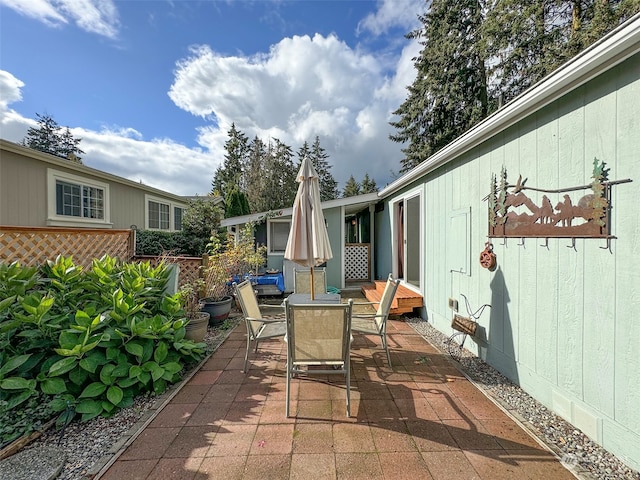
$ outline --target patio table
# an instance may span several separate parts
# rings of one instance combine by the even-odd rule
[[[310,293],[296,293],[289,295],[288,300],[289,304],[293,305],[310,304],[316,304],[320,303],[329,304],[337,304],[341,303],[341,298],[340,294],[328,294],[330,293],[320,294],[316,293],[314,300],[311,300]]]

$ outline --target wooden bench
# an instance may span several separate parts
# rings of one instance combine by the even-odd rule
[[[390,314],[395,315],[412,312],[414,308],[423,307],[423,299],[421,295],[401,285],[399,285],[393,300],[392,305],[390,310]],[[376,281],[372,284],[368,284],[361,287],[362,292],[369,302],[375,303],[379,303],[386,285],[386,281]]]

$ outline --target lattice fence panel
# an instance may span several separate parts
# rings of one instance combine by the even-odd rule
[[[345,280],[367,280],[371,278],[370,273],[370,244],[345,244]]]
[[[49,260],[54,260],[58,255],[72,256],[74,263],[89,269],[94,258],[100,258],[105,255],[117,258],[123,261],[127,261],[131,258],[133,251],[133,232],[128,230],[79,229],[42,228],[0,227],[0,262],[10,263],[18,260],[22,265],[33,266],[42,264]]]
[[[133,260],[140,261],[149,261],[151,265],[156,266],[162,259],[166,262],[179,264],[180,270],[178,280],[178,289],[182,288],[186,284],[192,282],[200,276],[202,261],[202,257],[162,256],[136,256]]]

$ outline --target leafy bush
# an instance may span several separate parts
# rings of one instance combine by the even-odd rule
[[[172,383],[178,381],[184,366],[203,358],[205,344],[185,340],[185,318],[178,293],[172,296],[162,294],[170,274],[164,264],[152,268],[149,263],[121,264],[111,257],[94,260],[91,270],[86,272],[79,266],[74,265],[71,258],[60,257],[54,262],[49,262],[41,268],[21,267],[18,263],[0,264],[0,312],[0,411],[2,424],[26,406],[29,400],[43,394],[52,400],[49,407],[58,412],[80,413],[83,421],[99,415],[110,416],[121,408],[131,405],[135,396],[148,392],[161,393]]]
[[[158,231],[138,230],[136,233],[136,255],[150,255],[159,256],[168,253],[175,255],[190,256],[201,257],[206,250],[206,246],[209,240],[209,235],[206,237],[199,237],[188,232],[166,232]]]

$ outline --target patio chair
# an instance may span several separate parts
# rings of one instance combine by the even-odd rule
[[[310,270],[300,270],[296,269],[294,272],[294,293],[304,293],[308,294],[311,293],[311,274]],[[314,293],[322,294],[327,293],[326,270],[323,268],[314,268],[313,275],[314,273]]]
[[[248,373],[247,364],[251,343],[255,341],[255,352],[257,353],[259,342],[266,339],[282,337],[286,334],[286,323],[283,317],[283,311],[281,305],[259,305],[255,291],[250,281],[247,280],[239,284],[234,284],[237,299],[242,310],[245,321],[247,332],[247,341],[243,372]],[[273,310],[274,317],[280,316],[280,318],[265,318],[261,310],[261,306],[265,311],[269,308]]]
[[[346,304],[300,304],[292,305],[285,299],[285,307],[287,327],[287,368],[286,391],[286,417],[290,417],[290,383],[293,375],[313,375],[344,374],[346,381],[346,416],[350,417],[350,372],[351,316],[353,302],[350,298]]]
[[[393,280],[391,273],[388,278],[382,295],[379,302],[368,302],[362,303],[358,302],[357,305],[377,305],[377,311],[371,314],[365,313],[352,314],[352,331],[372,335],[376,335],[381,338],[382,346],[385,349],[388,362],[390,367],[392,366],[386,335],[386,326],[393,299],[399,286],[400,280]]]

